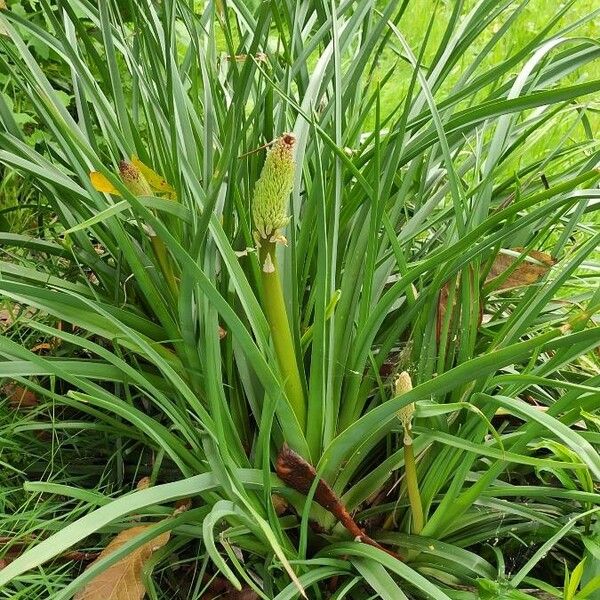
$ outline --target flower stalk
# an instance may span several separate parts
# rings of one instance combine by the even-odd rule
[[[424,527],[424,516],[417,475],[412,434],[412,421],[415,409],[414,403],[410,403],[398,411],[397,415],[403,426],[403,445],[404,455],[406,484],[412,516],[412,530],[414,534],[419,535]],[[412,382],[409,374],[405,371],[397,376],[395,382],[395,395],[398,396],[404,394],[412,389]]]
[[[260,176],[256,184],[252,207],[253,219],[255,228],[254,235],[260,262],[263,293],[263,307],[269,326],[281,374],[283,378],[286,395],[302,429],[306,429],[306,401],[295,349],[284,300],[276,254],[277,244],[286,245],[286,241],[280,230],[290,221],[286,213],[286,204],[292,190],[295,168],[293,153],[295,139],[293,135],[288,133],[277,139],[268,153]]]

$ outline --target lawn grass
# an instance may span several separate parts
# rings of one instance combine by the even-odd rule
[[[549,0],[531,0],[521,9],[512,26],[509,35],[503,36],[491,51],[486,54],[481,63],[481,70],[488,69],[503,61],[518,48],[525,47],[546,25],[548,18],[557,8],[556,3]],[[433,58],[457,3],[453,1],[440,1],[416,0],[410,4],[410,26],[403,31],[412,47],[418,46],[432,19],[429,45],[424,53],[423,62],[426,67]],[[404,96],[410,81],[411,67],[401,56],[399,49],[388,48],[383,53],[377,65],[378,78],[382,78],[391,67],[395,69],[381,96],[381,109],[383,114],[387,114],[395,108],[398,98]],[[447,93],[459,81],[460,77],[518,7],[518,4],[510,7],[470,45],[440,89],[440,93]],[[576,0],[562,18],[557,21],[555,29],[576,23],[590,14],[597,7],[592,0]],[[600,64],[594,61],[581,70],[568,76],[567,80],[573,83],[584,80],[597,79],[600,75]],[[594,39],[598,38],[598,20],[584,22],[572,29],[572,35]],[[546,148],[558,143],[565,129],[546,131]],[[467,14],[477,3],[473,0],[461,2],[463,15]],[[597,133],[600,122],[597,116],[592,118],[592,132]],[[573,136],[579,139],[583,137],[583,131],[576,131]],[[544,147],[541,142],[534,150],[543,153]],[[592,106],[597,104],[597,99],[589,98]],[[371,127],[374,122],[374,115],[368,122]],[[480,98],[489,90],[482,90]]]

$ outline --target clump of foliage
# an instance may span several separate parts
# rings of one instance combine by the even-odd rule
[[[2,406],[2,532],[6,565],[0,572],[0,596],[15,599],[93,597],[117,566],[127,564],[137,592],[153,598],[349,598],[462,598],[593,597],[600,563],[596,483],[600,477],[598,269],[594,253],[600,241],[594,218],[600,192],[593,98],[600,81],[589,76],[600,47],[577,31],[600,15],[600,9],[574,22],[567,19],[573,2],[560,6],[531,37],[499,54],[529,3],[508,1],[455,2],[441,31],[435,17],[417,41],[404,37],[415,16],[414,2],[290,0],[254,4],[238,0],[198,4],[187,0],[135,1],[42,0],[36,7],[46,26],[10,9],[0,13],[2,69],[33,111],[49,142],[33,142],[0,96],[0,164],[34,182],[44,206],[34,233],[2,233],[0,296],[18,315],[0,338],[1,374],[11,390]],[[69,74],[68,90],[58,89],[40,64],[40,46]],[[86,571],[82,567],[101,548],[109,548]]]

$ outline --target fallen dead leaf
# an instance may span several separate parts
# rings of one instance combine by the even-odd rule
[[[12,325],[18,317],[23,317],[27,319],[33,318],[36,314],[36,310],[30,307],[25,309],[18,303],[13,304],[9,303],[4,303],[5,308],[0,309],[0,328],[6,328]]]
[[[149,476],[145,476],[140,479],[137,484],[136,487],[137,490],[143,490],[149,488],[151,483],[151,480]]]
[[[170,532],[164,532],[141,546],[95,577],[75,596],[75,600],[142,600],[146,593],[142,578],[142,572],[145,562],[151,557],[152,553],[166,544],[170,536]],[[116,551],[126,543],[149,529],[150,525],[139,525],[123,531],[116,536],[100,554],[96,560],[100,560]]]
[[[539,251],[531,250],[507,276],[503,276],[520,257],[509,254],[500,253],[496,256],[484,283],[488,284],[497,278],[501,278],[493,287],[494,291],[499,291],[514,288],[524,287],[537,282],[556,262],[549,254]],[[441,335],[441,329],[447,310],[455,310],[457,301],[455,297],[451,307],[448,306],[449,300],[449,284],[448,282],[440,289],[438,300],[436,330],[436,337],[439,343]],[[482,302],[480,309],[479,325],[485,321]],[[522,254],[524,249],[520,247],[512,248],[513,253]]]
[[[244,587],[240,590],[236,590],[230,582],[225,579],[218,577],[211,578],[208,582],[208,590],[202,595],[201,600],[258,600],[259,597],[257,593],[249,587]]]
[[[0,324],[3,328],[6,327],[10,326],[13,322],[13,314],[7,309],[3,309],[1,310],[0,311]]]
[[[174,509],[174,515],[182,513],[188,511],[192,506],[192,502],[191,498],[187,497],[188,498],[183,498],[176,501]]]
[[[54,350],[60,345],[61,341],[59,338],[53,338],[50,342],[46,342],[40,343],[31,348],[31,351],[35,353],[44,352],[49,352]]]
[[[48,351],[52,350],[52,345],[49,343],[45,342],[36,345],[30,350],[35,353],[36,352]]]
[[[37,538],[28,536],[16,539],[10,536],[0,536],[0,544],[5,555],[0,560],[0,570],[22,555],[27,549],[29,543]],[[97,559],[99,553],[95,552],[85,552],[74,550],[76,551],[68,551],[54,558],[58,560],[76,561],[87,562]]]
[[[498,286],[495,287],[496,290],[502,290],[530,285],[538,281],[556,262],[549,254],[534,250],[530,250],[527,255],[514,269],[506,278],[502,278]],[[499,253],[495,259],[486,280],[487,283],[503,275],[518,259],[518,257],[502,253]],[[523,253],[523,248],[514,248],[513,251],[519,253]]]
[[[287,510],[288,504],[284,497],[278,494],[271,494],[271,500],[273,504],[276,513],[279,517]]]
[[[39,404],[39,398],[34,392],[22,386],[12,383],[11,383],[4,386],[2,390],[7,397],[10,407],[14,409],[33,408]]]
[[[97,559],[100,553],[94,552],[70,551],[65,553],[58,558],[61,558],[67,560],[86,562],[92,561]]]

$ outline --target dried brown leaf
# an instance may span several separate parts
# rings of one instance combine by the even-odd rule
[[[1,310],[0,311],[0,325],[4,328],[10,326],[13,322],[13,316],[12,312],[7,309],[3,309]]]
[[[0,309],[0,328],[8,328],[14,323],[17,318],[23,316],[26,320],[34,317],[37,311],[31,307],[23,308],[19,303],[4,303],[4,308]]]
[[[143,490],[149,488],[151,483],[151,480],[149,476],[143,476],[138,482],[136,486],[137,491],[138,490]]]
[[[278,494],[271,494],[271,498],[276,514],[280,516],[285,513],[288,508],[288,503],[285,498]]]
[[[11,536],[0,536],[0,547],[4,554],[0,560],[0,570],[11,562],[22,555],[26,551],[29,544],[38,538],[34,536],[24,536],[19,538],[15,538]],[[86,562],[93,561],[98,557],[99,553],[95,552],[87,552],[75,550],[65,552],[55,557],[55,560],[79,561]]]
[[[146,592],[142,579],[142,570],[145,563],[151,556],[153,552],[166,544],[170,536],[170,532],[164,532],[141,546],[101,573],[89,582],[83,590],[76,595],[75,600],[142,600]],[[146,531],[151,526],[147,525],[139,525],[123,531],[116,536],[100,554],[97,560],[100,560],[116,551],[126,543]]]
[[[39,398],[34,392],[22,386],[12,383],[11,383],[4,386],[3,391],[7,398],[9,403],[9,406],[14,409],[33,408],[39,404]]]
[[[183,498],[176,501],[174,509],[174,514],[179,514],[185,512],[190,509],[191,509],[192,505],[192,499],[188,497],[187,498]]]
[[[203,580],[207,585],[207,591],[202,595],[201,600],[258,600],[259,596],[252,588],[245,586],[240,590],[236,590],[230,582],[222,577],[205,575]]]
[[[40,352],[52,351],[58,344],[52,343],[44,342],[36,345],[32,348],[31,347],[31,351],[35,353]]]
[[[530,250],[527,255],[504,280],[504,277],[495,289],[500,290],[525,286],[530,285],[538,281],[555,263],[554,259],[548,254],[540,251]],[[511,255],[500,253],[495,259],[488,275],[486,279],[486,283],[502,275],[511,268],[518,258]],[[514,252],[523,253],[523,248],[513,248]]]

